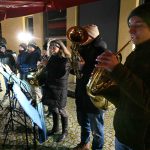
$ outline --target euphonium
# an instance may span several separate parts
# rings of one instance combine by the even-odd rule
[[[92,102],[96,107],[100,109],[107,110],[112,104],[105,98],[101,95],[99,94],[102,90],[106,89],[105,90],[111,86],[116,84],[115,81],[114,81],[110,78],[109,74],[105,69],[101,68],[94,68],[92,75],[90,78],[86,88],[87,88],[87,93],[90,97]],[[129,44],[131,40],[127,42],[116,54],[116,55],[119,60],[119,55],[122,50]]]
[[[71,45],[72,52],[71,61],[72,67],[77,78],[81,78],[82,76],[80,72],[79,65],[80,60],[82,60],[82,59],[78,51],[80,46],[81,46],[82,43],[86,42],[88,38],[88,34],[84,28],[78,26],[74,26],[70,28],[69,28],[67,32],[67,36],[70,41],[72,42],[72,47]]]

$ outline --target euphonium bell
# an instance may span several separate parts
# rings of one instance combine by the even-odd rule
[[[108,74],[109,73],[104,70],[105,69],[99,68],[94,68],[94,70],[92,76],[90,78],[88,83],[86,87],[87,89],[87,93],[90,97],[92,102],[96,107],[100,109],[107,110],[112,104],[105,98],[101,95],[99,94],[102,90],[107,88],[114,84],[115,84],[110,78]]]
[[[68,38],[72,43],[71,50],[72,48],[71,63],[72,67],[74,71],[74,73],[78,79],[82,77],[82,75],[80,71],[79,64],[80,60],[82,60],[82,59],[78,51],[80,47],[83,43],[87,41],[88,37],[88,33],[87,32],[84,28],[78,26],[74,26],[70,28],[69,28],[67,32],[67,36]]]
[[[92,102],[96,107],[100,109],[107,110],[108,108],[112,106],[112,104],[105,98],[101,95],[100,94],[102,90],[106,90],[111,86],[116,84],[115,81],[113,81],[110,77],[109,72],[102,68],[94,68],[92,75],[90,78],[86,88],[87,88],[87,93],[90,97]],[[120,52],[129,44],[131,40],[127,42],[116,54],[116,56],[121,63],[120,56]]]
[[[74,43],[82,44],[82,43],[86,42],[87,38],[88,40],[88,35],[87,31],[83,28],[78,26],[74,26],[70,28],[69,28],[67,32],[67,36],[70,41]]]

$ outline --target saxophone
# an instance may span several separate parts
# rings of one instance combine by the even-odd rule
[[[86,30],[83,28],[78,26],[74,26],[70,28],[69,28],[67,32],[67,36],[68,38],[72,43],[71,48],[72,52],[71,59],[71,65],[73,69],[74,73],[79,80],[82,76],[81,72],[80,71],[79,61],[80,62],[83,60],[78,51],[80,47],[82,44],[82,43],[86,42],[88,38],[88,34]]]
[[[99,94],[102,90],[109,88],[111,86],[116,84],[115,81],[112,80],[109,75],[109,71],[108,73],[105,69],[101,68],[94,68],[92,75],[90,78],[88,83],[86,87],[87,91],[87,93],[90,97],[92,102],[97,108],[101,109],[106,110],[112,106],[112,105],[106,98]],[[118,59],[120,58],[120,52],[132,41],[130,40],[115,54]],[[121,60],[120,61],[121,63]]]
[[[32,71],[32,69],[30,72],[27,76],[27,80],[30,85],[37,87],[42,85],[42,83],[40,83],[42,78],[44,78],[44,77],[46,73],[45,69],[46,71],[46,66],[48,62],[48,61],[52,55],[52,53],[50,53],[49,48],[51,41],[55,40],[54,39],[50,39],[52,38],[48,39],[47,44],[47,54],[48,58],[44,57],[46,58],[40,63],[42,64],[38,66],[36,71]]]

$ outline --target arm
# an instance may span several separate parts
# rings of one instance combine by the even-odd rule
[[[59,40],[58,43],[58,45],[59,43],[64,53],[66,58],[71,58],[71,53],[67,48],[62,41]]]
[[[128,96],[130,100],[140,107],[146,110],[146,111],[150,111],[150,86],[148,80],[146,81],[139,77],[130,70],[125,66],[121,64],[118,64],[114,69],[111,74],[112,78],[119,84],[121,90]],[[150,71],[150,68],[149,69]]]

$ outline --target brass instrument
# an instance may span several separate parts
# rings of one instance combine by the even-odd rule
[[[109,88],[111,86],[116,84],[115,81],[114,81],[110,78],[109,74],[105,69],[101,68],[94,68],[92,76],[90,78],[86,88],[87,88],[87,93],[90,97],[92,102],[97,108],[101,109],[106,110],[110,107],[113,105],[105,98],[101,95],[99,93],[103,90]],[[122,50],[131,42],[131,40],[129,41],[115,54],[119,60],[119,55]]]
[[[31,71],[27,76],[27,80],[30,85],[35,86],[40,86],[39,83],[38,78],[40,75],[44,67],[39,69],[37,70],[39,71],[33,72]]]
[[[82,76],[82,73],[81,75],[80,70],[79,63],[82,59],[78,51],[80,46],[81,46],[82,43],[86,42],[88,38],[88,34],[84,28],[78,26],[74,26],[70,28],[69,28],[67,32],[67,36],[68,38],[72,43],[71,50],[72,48],[71,63],[72,67],[74,71],[74,73],[79,80]]]
[[[30,85],[34,86],[38,87],[36,86],[41,86],[42,85],[41,80],[44,80],[41,78],[44,78],[44,76],[46,72],[45,73],[46,66],[48,62],[49,58],[50,60],[51,55],[49,51],[50,42],[54,39],[49,39],[47,43],[47,50],[48,54],[47,54],[48,56],[49,57],[41,62],[41,65],[38,66],[37,71],[32,71],[31,69],[31,71],[27,76],[27,81],[28,81]]]

